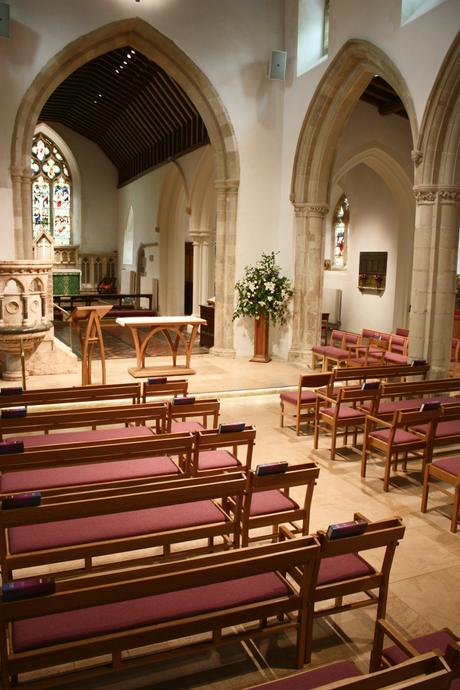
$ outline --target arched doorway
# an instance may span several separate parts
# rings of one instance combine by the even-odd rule
[[[239,159],[234,130],[219,96],[208,79],[191,60],[170,40],[147,23],[138,18],[116,22],[98,29],[71,43],[43,68],[25,94],[17,114],[12,140],[11,165],[17,258],[31,258],[30,150],[34,129],[43,105],[62,80],[90,59],[114,49],[129,44],[162,67],[184,90],[200,113],[207,129],[213,152],[216,174],[217,206],[217,228],[216,264],[226,268],[216,272],[216,352],[233,353],[233,327],[232,322],[236,227],[236,213],[239,178]]]
[[[397,69],[380,49],[366,41],[352,40],[347,42],[331,63],[314,94],[302,126],[295,156],[291,187],[291,198],[295,212],[295,274],[294,297],[293,334],[289,359],[308,363],[311,347],[320,340],[325,219],[329,209],[334,159],[339,138],[364,89],[377,73],[391,86],[401,99],[409,119],[412,141],[417,139],[417,125],[414,106],[405,82]]]

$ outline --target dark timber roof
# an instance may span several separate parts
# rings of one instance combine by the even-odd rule
[[[97,143],[117,168],[121,185],[168,160],[208,143],[208,135],[204,124],[196,108],[182,89],[163,69],[140,53],[128,46],[107,53],[90,61],[75,71],[60,84],[49,98],[42,110],[40,120],[48,122],[59,122]]]
[[[388,115],[393,114],[408,118],[406,111],[402,102],[397,94],[394,90],[385,80],[380,77],[376,76],[370,82],[360,98],[364,101],[376,107],[381,115]]]

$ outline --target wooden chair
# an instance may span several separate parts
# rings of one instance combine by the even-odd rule
[[[384,618],[386,608],[390,572],[396,548],[405,531],[401,518],[397,517],[372,522],[359,513],[355,513],[353,520],[361,520],[368,523],[366,529],[362,534],[338,539],[329,539],[326,531],[319,531],[316,535],[321,547],[320,565],[315,590],[311,600],[308,605],[308,625],[306,662],[309,663],[311,655],[313,624],[313,618],[330,615],[374,604],[377,609],[376,619]],[[365,560],[361,552],[379,549],[380,566],[374,566]],[[316,603],[332,600],[332,604],[326,608],[316,609]],[[345,602],[344,598],[361,592],[364,597]],[[282,533],[286,534],[286,529],[281,526]]]
[[[426,513],[427,511],[428,496],[431,480],[437,480],[435,488],[446,495],[453,500],[450,531],[456,534],[460,515],[460,456],[453,456],[439,459],[425,465],[421,506],[421,512]],[[454,489],[452,491],[439,484],[439,482],[450,485]]]
[[[381,668],[394,667],[413,658],[418,658],[422,655],[433,652],[443,656],[451,670],[451,680],[460,678],[460,638],[448,628],[443,629],[410,639],[388,621],[384,619],[378,619],[376,626],[373,647],[370,664],[370,670],[375,671]],[[449,686],[451,690],[460,690],[460,679],[455,681]],[[387,637],[392,642],[392,646],[383,648]]]
[[[319,468],[314,462],[304,464],[288,466],[284,471],[261,475],[252,470],[248,473],[247,485],[241,515],[241,545],[246,546],[251,542],[269,539],[276,540],[279,533],[279,524],[289,524],[290,531],[294,534],[308,535],[310,510],[314,487],[319,474]],[[304,491],[304,498],[302,503],[298,503],[290,497],[289,492],[292,487],[302,487]],[[250,536],[251,529],[259,532],[254,536]],[[276,465],[281,463],[270,463],[276,470]],[[265,528],[271,528],[268,532]]]
[[[339,661],[254,686],[245,690],[313,690],[317,688],[324,690],[376,690],[388,688],[392,690],[449,690],[452,674],[450,667],[444,659],[434,652],[430,652],[413,659],[409,659],[396,667],[389,668],[366,674],[362,674],[353,661]]]
[[[296,427],[296,434],[300,435],[300,423],[314,421],[317,395],[314,389],[323,386],[328,386],[331,380],[332,372],[325,373],[305,374],[301,374],[299,378],[299,382],[297,391],[289,391],[280,393],[280,426],[284,428],[284,417],[290,417],[294,419]]]
[[[195,432],[208,428],[209,424],[207,420],[211,419],[210,428],[217,428],[220,410],[220,401],[217,399],[209,399],[197,400],[192,397],[188,403],[179,403],[174,400],[168,403],[167,416],[167,433],[179,433],[188,431]]]
[[[174,396],[187,396],[188,388],[188,379],[167,380],[163,381],[163,377],[154,377],[151,381],[146,381],[143,383],[142,394],[142,402],[146,403],[149,398],[166,398]]]
[[[402,461],[404,471],[410,455],[422,459],[422,470],[430,460],[431,456],[434,432],[440,415],[440,409],[425,411],[410,411],[398,410],[393,413],[393,419],[389,422],[368,414],[366,420],[362,454],[361,476],[365,478],[366,472],[368,455],[374,450],[380,451],[384,456],[385,469],[384,476],[384,491],[388,491],[391,469],[397,469],[398,462]],[[413,430],[415,425],[419,425],[419,429]]]
[[[342,428],[344,432],[343,445],[347,445],[349,429],[353,429],[353,444],[356,445],[358,431],[364,429],[367,413],[361,409],[360,405],[367,403],[373,408],[378,396],[378,384],[374,387],[366,388],[344,387],[338,389],[337,396],[332,396],[319,392],[315,412],[314,444],[314,448],[318,450],[320,427],[330,429],[331,437],[331,447],[330,454],[331,460],[335,460],[337,435]]]
[[[244,471],[248,473],[251,467],[256,431],[255,426],[246,425],[241,431],[221,431],[217,429],[209,429],[200,431],[195,434],[194,448],[190,468],[183,467],[185,473],[190,476],[198,476],[202,474],[213,474],[220,471],[225,472]]]

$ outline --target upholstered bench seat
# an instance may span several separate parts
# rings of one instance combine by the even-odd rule
[[[341,419],[360,417],[363,417],[364,415],[363,411],[349,406],[340,406],[338,413],[338,418]],[[321,413],[332,417],[336,414],[336,410],[335,406],[330,408],[321,408]]]
[[[198,469],[203,470],[218,469],[228,467],[235,467],[241,464],[228,450],[210,450],[208,451],[203,451],[199,453]]]
[[[408,357],[404,355],[394,352],[386,351],[384,354],[384,360],[392,364],[406,364],[410,361]]]
[[[298,390],[285,392],[280,393],[280,399],[291,404],[296,405],[298,401]],[[310,402],[314,403],[317,398],[315,391],[303,390],[301,394],[300,399],[301,404]]]
[[[276,573],[265,573],[248,577],[151,596],[67,612],[54,614],[15,622],[13,626],[12,644],[15,652],[22,652],[61,643],[142,627],[204,614],[277,598],[289,595],[290,589]]]
[[[119,438],[143,436],[148,436],[154,433],[152,429],[142,424],[141,426],[109,428],[81,431],[63,432],[21,437],[25,448],[55,444],[80,442],[85,443],[104,440],[111,440]]]
[[[86,465],[65,466],[5,473],[0,478],[0,492],[4,493],[13,492],[33,491],[64,486],[82,485],[86,484],[173,474],[178,474],[179,470],[175,463],[167,456],[95,463]]]
[[[313,690],[319,687],[348,678],[361,675],[360,671],[352,661],[339,661],[327,665],[273,681],[248,690]]]
[[[349,355],[350,354],[348,350],[340,348],[333,346],[313,346],[311,351],[322,355],[325,357],[339,359],[348,359]]]
[[[448,396],[437,396],[436,398],[428,399],[427,398],[413,399],[397,400],[385,402],[380,402],[376,416],[383,415],[389,415],[398,410],[404,410],[419,409],[423,403],[430,403],[436,401],[440,402],[441,404],[460,403],[460,398]],[[366,403],[361,406],[367,411],[370,411],[370,405]]]
[[[171,433],[175,433],[194,432],[201,431],[205,428],[201,423],[193,421],[175,422],[174,420],[171,424]]]
[[[439,630],[439,631],[409,640],[408,643],[416,649],[421,654],[431,651],[438,650],[444,655],[448,644],[455,644],[458,638],[447,630]],[[383,653],[384,657],[393,665],[401,663],[410,657],[399,647],[394,645],[384,649]]]
[[[451,437],[454,439],[460,436],[460,420],[449,420],[449,421],[438,422],[435,432],[434,439],[441,439],[445,440]],[[426,431],[426,425],[418,425],[412,428],[415,429],[413,430],[425,433]]]
[[[348,580],[361,577],[365,577],[375,573],[375,569],[364,559],[358,554],[351,553],[321,559],[317,583],[317,586],[329,584],[337,581]]]
[[[50,549],[114,539],[121,539],[144,534],[164,532],[207,524],[225,522],[225,516],[211,500],[183,504],[159,507],[114,514],[94,516],[11,528],[8,532],[10,551],[13,554]]]
[[[415,441],[420,441],[420,436],[416,434],[406,430],[397,428],[395,432],[394,437],[394,444],[417,442]],[[382,429],[373,432],[368,436],[380,440],[384,442],[388,442],[392,431],[391,429]],[[425,428],[424,432],[427,430]],[[421,427],[418,428],[421,430]]]
[[[279,490],[270,490],[266,491],[258,491],[253,494],[251,502],[250,517],[296,509],[299,508],[298,504],[292,499]]]
[[[454,476],[460,475],[460,456],[456,456],[454,457],[442,458],[433,462],[432,465]]]

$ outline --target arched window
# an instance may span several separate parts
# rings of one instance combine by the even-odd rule
[[[37,236],[44,230],[53,236],[55,246],[63,246],[72,244],[72,182],[68,164],[57,146],[45,135],[40,132],[35,135],[33,140],[31,164],[32,170],[32,216],[33,238]]]
[[[349,202],[345,194],[340,199],[335,208],[332,223],[332,268],[340,269],[345,268],[347,264],[348,244],[349,216]]]

